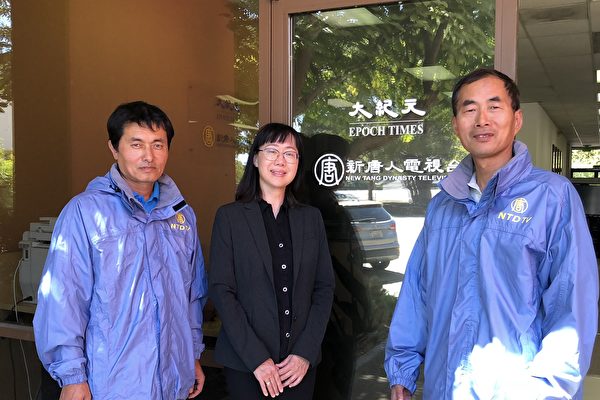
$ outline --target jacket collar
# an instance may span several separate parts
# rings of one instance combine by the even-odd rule
[[[498,170],[492,177],[488,183],[482,194],[482,200],[494,193],[502,193],[531,172],[532,166],[531,159],[527,147],[524,143],[515,140],[513,143],[513,156],[508,163]],[[467,155],[461,162],[456,169],[440,182],[439,187],[450,196],[457,200],[465,200],[470,198],[468,183],[474,171],[474,165],[471,155]]]
[[[115,162],[105,176],[96,178],[89,183],[86,190],[98,190],[120,196],[127,207],[135,214],[139,211],[145,215],[143,207],[135,197],[133,191],[121,175]],[[186,205],[182,195],[174,182],[168,175],[163,174],[158,180],[160,195],[158,204],[152,212],[152,219],[164,219],[169,218],[185,207]]]

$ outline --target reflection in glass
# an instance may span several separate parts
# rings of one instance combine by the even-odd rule
[[[230,124],[235,128],[236,136],[236,156],[235,160],[236,184],[240,181],[246,161],[248,150],[258,128],[259,98],[258,88],[259,36],[259,7],[258,0],[237,0],[227,2],[231,13],[231,19],[228,25],[234,34],[234,64],[235,94],[227,100],[236,107],[236,117]]]
[[[12,23],[11,14],[11,5],[9,0],[0,0],[0,253],[7,251],[6,245],[6,241],[1,232],[7,232],[2,226],[10,224],[10,219],[13,214],[14,208],[14,162],[12,122],[12,89],[11,66],[12,49],[11,28]]]
[[[383,345],[408,258],[422,226],[426,207],[431,198],[438,190],[436,185],[466,154],[452,130],[451,91],[456,78],[478,67],[493,66],[495,13],[495,2],[462,0],[434,1],[406,1],[374,6],[299,14],[293,17],[292,54],[292,119],[294,126],[307,137],[306,201],[320,208],[327,228],[330,248],[337,278],[336,299],[324,346],[316,399],[387,398],[389,393],[382,365]],[[358,221],[352,207],[363,207],[378,205],[393,219],[385,222],[376,218]],[[396,232],[397,256],[389,256],[389,250],[381,249],[379,260],[370,249],[372,245],[382,243],[393,225]]]

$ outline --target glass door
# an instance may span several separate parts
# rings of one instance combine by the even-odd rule
[[[400,1],[386,3],[371,1],[313,1],[279,0],[272,3],[272,42],[269,120],[289,123],[306,136],[305,172],[306,194],[304,201],[320,209],[324,219],[337,280],[335,302],[323,348],[323,361],[320,365],[315,398],[338,399],[388,398],[389,390],[383,367],[383,352],[389,324],[411,250],[422,227],[427,203],[437,191],[437,183],[456,167],[465,154],[452,129],[451,91],[457,78],[479,67],[496,67],[514,76],[514,58],[516,38],[516,1],[503,2],[500,9],[495,0]]]

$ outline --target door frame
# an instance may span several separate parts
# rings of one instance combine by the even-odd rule
[[[270,122],[279,122],[291,125],[291,82],[292,68],[291,39],[292,32],[291,23],[293,14],[335,9],[390,3],[395,2],[376,0],[259,0],[259,119],[261,125]],[[495,38],[496,40],[494,62],[495,68],[516,79],[516,72],[518,12],[518,0],[496,0]]]

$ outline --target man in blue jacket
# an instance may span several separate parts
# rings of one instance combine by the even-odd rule
[[[206,298],[207,286],[202,253],[196,229],[196,217],[191,207],[187,205],[173,180],[163,173],[174,131],[169,118],[158,107],[140,101],[119,105],[108,119],[109,148],[116,162],[105,176],[92,180],[84,192],[74,197],[63,209],[56,224],[39,288],[37,308],[34,319],[34,330],[38,354],[44,366],[62,388],[61,400],[138,399],[183,399],[196,396],[202,389],[204,377],[199,361],[203,350],[202,309]]]
[[[454,131],[469,154],[440,185],[441,191],[429,204],[423,229],[410,257],[405,278],[392,321],[386,348],[385,367],[391,387],[392,400],[410,399],[415,390],[420,364],[424,362],[424,399],[582,399],[582,383],[588,369],[597,330],[598,275],[597,262],[581,202],[572,184],[562,176],[533,167],[526,145],[514,139],[522,124],[518,88],[510,78],[496,70],[480,69],[462,78],[455,86],[452,98]]]

